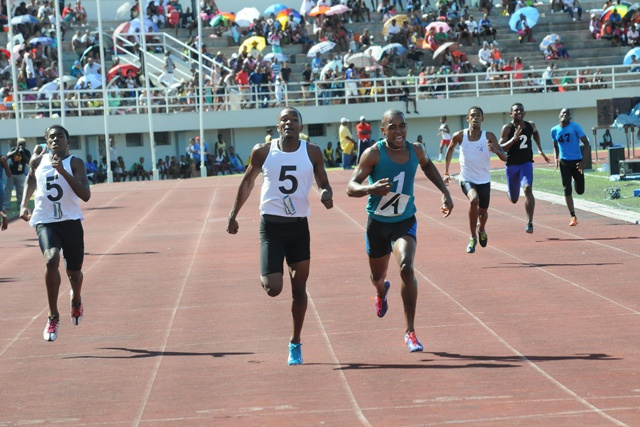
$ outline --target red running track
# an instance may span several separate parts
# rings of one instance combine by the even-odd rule
[[[402,344],[404,325],[397,266],[390,267],[391,290],[388,315],[382,320],[375,316],[364,248],[365,199],[349,199],[344,192],[350,173],[338,170],[329,173],[335,193],[335,209],[325,211],[315,190],[312,196],[312,270],[308,285],[309,305],[303,336],[304,366],[290,367],[286,364],[287,344],[291,330],[289,287],[277,298],[268,298],[258,282],[258,186],[239,215],[240,233],[232,237],[225,232],[227,218],[240,177],[98,185],[85,209],[86,250],[83,324],[75,326],[63,318],[57,341],[49,344],[41,339],[47,311],[43,275],[43,264],[34,231],[22,222],[13,222],[0,236],[0,425],[326,425],[403,426],[456,424],[480,426],[513,425],[576,426],[640,425],[640,344],[639,239],[638,226],[580,211],[580,225],[569,228],[566,206],[537,200],[534,235],[525,234],[524,200],[513,206],[502,192],[493,191],[488,227],[489,245],[472,255],[464,253],[468,238],[467,204],[457,184],[450,187],[456,205],[450,218],[441,218],[438,193],[424,176],[416,180],[419,232],[416,266],[419,289],[416,329],[426,351],[410,354]],[[59,301],[66,308],[69,286],[65,278]]]

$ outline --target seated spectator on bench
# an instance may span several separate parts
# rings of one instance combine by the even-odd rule
[[[144,179],[150,180],[150,173],[144,169],[144,157],[140,157],[139,162],[135,163],[135,161],[131,167],[130,171],[131,181],[135,177],[138,182],[141,177],[144,182]]]
[[[604,149],[613,146],[612,137],[609,129],[606,129],[604,135],[603,133],[602,141],[599,145]]]
[[[576,21],[575,14],[576,11],[579,18],[577,19],[582,20],[582,9],[578,1],[579,0],[563,0],[563,11],[569,13],[569,14],[573,21]]]
[[[233,146],[229,146],[228,151],[229,152],[228,157],[232,172],[237,173],[243,173],[244,171],[244,164],[241,159],[239,155],[235,152],[235,147]]]

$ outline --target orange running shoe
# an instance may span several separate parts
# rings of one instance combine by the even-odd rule
[[[577,217],[573,216],[570,221],[569,226],[576,226],[578,223]]]

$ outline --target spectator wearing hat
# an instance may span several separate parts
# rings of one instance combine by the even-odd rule
[[[70,70],[70,75],[78,79],[83,76],[85,75],[80,61],[76,60]]]
[[[362,155],[366,149],[370,147],[371,143],[371,139],[372,131],[371,126],[366,120],[365,116],[361,116],[359,122],[356,126],[357,135],[359,142],[358,148],[357,159],[356,164],[358,164]]]
[[[339,142],[341,147],[342,153],[342,161],[343,169],[346,170],[352,169],[352,165],[356,142],[353,137],[348,127],[349,119],[343,117],[340,121],[339,134]]]

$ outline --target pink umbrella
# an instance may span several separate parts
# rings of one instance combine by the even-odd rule
[[[345,13],[351,10],[347,6],[340,4],[338,5],[333,6],[327,11],[326,11],[325,15],[329,16],[338,15]]]
[[[426,31],[429,32],[431,28],[434,28],[436,33],[440,32],[440,28],[443,28],[445,33],[450,31],[450,27],[447,23],[439,21],[435,21],[426,26]]]

